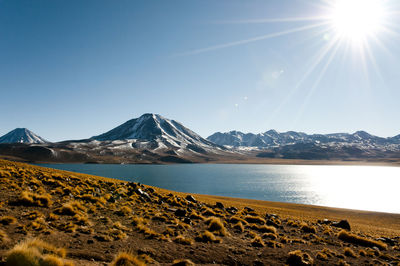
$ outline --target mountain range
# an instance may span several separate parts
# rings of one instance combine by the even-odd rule
[[[73,140],[51,143],[28,130],[19,128],[12,131],[0,138],[0,155],[29,161],[42,162],[75,162],[98,163],[172,163],[224,161],[238,160],[243,161],[264,158],[344,160],[362,159],[400,158],[400,135],[389,138],[374,136],[364,131],[358,131],[352,134],[346,133],[324,134],[309,134],[292,131],[280,133],[274,130],[270,130],[259,134],[232,131],[224,133],[218,132],[213,134],[206,139],[202,137],[175,120],[171,120],[157,114],[149,113],[128,121],[102,134],[87,139]]]
[[[384,138],[372,135],[364,131],[358,131],[352,134],[346,133],[320,134],[314,134],[310,135],[302,132],[291,131],[280,133],[274,130],[270,130],[263,133],[256,134],[252,133],[243,133],[239,131],[232,131],[224,133],[218,132],[213,134],[206,139],[220,145],[235,147],[253,147],[262,149],[287,145],[310,143],[321,144],[337,143],[348,144],[356,144],[377,146],[386,145],[396,145],[400,144],[400,134],[394,137]]]

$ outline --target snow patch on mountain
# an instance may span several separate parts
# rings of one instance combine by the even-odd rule
[[[119,141],[130,142],[133,148],[140,148],[154,150],[158,151],[171,149],[176,150],[182,149],[189,150],[194,153],[204,153],[214,151],[223,150],[224,148],[205,139],[176,121],[165,118],[157,114],[144,114],[138,118],[132,119],[113,129],[103,134],[90,138],[94,141]]]
[[[263,133],[256,134],[250,133],[243,133],[239,131],[232,131],[223,133],[219,132],[215,133],[207,138],[208,140],[220,145],[227,147],[235,148],[237,150],[243,150],[244,147],[260,149],[273,148],[289,145],[313,143],[322,147],[324,145],[341,147],[345,146],[354,145],[364,148],[382,148],[394,150],[398,150],[400,145],[400,135],[390,138],[384,138],[372,135],[364,131],[358,131],[352,134],[346,133],[320,134],[311,134],[311,135],[301,132],[290,131],[280,133],[274,130],[270,130]]]
[[[48,141],[37,135],[31,131],[25,128],[17,128],[13,130],[4,135],[4,136],[0,137],[0,143],[28,143],[33,144],[48,143]]]

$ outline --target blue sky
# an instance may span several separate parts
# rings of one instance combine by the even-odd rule
[[[316,26],[320,21],[310,20],[278,21],[259,21],[269,19],[302,18],[323,16],[329,13],[327,1],[287,0],[258,1],[220,0],[120,1],[102,0],[26,0],[0,0],[0,136],[17,127],[26,127],[50,141],[85,138],[102,133],[128,120],[149,112],[177,120],[204,137],[218,131],[238,130],[257,133],[272,129],[283,131],[293,130],[314,133],[353,132],[360,129],[385,137],[400,134],[400,89],[400,59],[399,14],[399,2],[387,0],[382,2],[392,11],[386,18],[390,32],[382,31],[367,40],[369,52],[364,47],[353,45],[347,50],[349,40],[340,40],[318,61],[319,52],[330,45],[335,36],[332,25]]]

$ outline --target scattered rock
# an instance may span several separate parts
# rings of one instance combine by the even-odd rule
[[[137,188],[137,184],[133,182],[130,182],[126,185],[129,187],[135,189]]]
[[[110,203],[115,203],[116,201],[116,200],[112,195],[107,201]]]
[[[254,212],[254,209],[251,208],[246,206],[246,207],[243,208],[248,212]]]
[[[186,215],[187,211],[183,209],[178,209],[175,211],[175,215],[179,217],[184,217]]]
[[[390,245],[391,246],[392,246],[396,245],[396,241],[390,238],[385,237],[381,237],[376,239],[377,241],[381,241]]]
[[[143,198],[149,201],[151,201],[151,199],[149,195],[141,189],[140,188],[136,190],[136,193],[142,197]]]
[[[320,224],[324,224],[328,225],[333,224],[331,223],[333,222],[328,219],[322,219],[324,220],[319,220],[316,222]]]
[[[196,203],[197,203],[197,201],[193,196],[189,195],[187,195],[185,199],[191,202]]]
[[[224,209],[224,205],[220,202],[216,202],[215,207],[223,210]]]
[[[263,266],[266,265],[262,262],[258,260],[255,260],[253,263],[254,266]]]
[[[297,250],[295,251],[289,252],[289,256],[287,260],[288,265],[291,266],[312,265],[313,265],[314,262],[311,256],[307,253]]]
[[[267,212],[266,217],[268,219],[274,218],[277,219],[280,217],[276,214],[268,214]]]
[[[238,209],[234,207],[230,207],[225,210],[232,214],[236,214],[238,211]]]
[[[349,222],[346,220],[342,220],[338,222],[332,222],[332,224],[331,225],[336,227],[344,229],[350,231],[351,229]]]

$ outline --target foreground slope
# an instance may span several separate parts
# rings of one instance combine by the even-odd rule
[[[8,250],[24,239],[36,237],[66,249],[66,259],[78,265],[103,265],[111,262],[119,251],[129,251],[148,264],[171,264],[176,259],[189,259],[198,264],[255,265],[294,265],[300,261],[322,265],[333,265],[344,261],[356,265],[368,265],[372,263],[400,263],[399,238],[392,237],[400,233],[399,223],[400,215],[362,212],[297,205],[240,200],[218,197],[195,195],[195,197],[182,193],[177,193],[133,183],[45,168],[0,160],[0,184],[2,188],[0,195],[0,257],[2,261],[10,260]],[[344,222],[336,224],[331,220],[348,218],[350,225]],[[363,225],[362,214],[374,219]],[[350,227],[351,231],[340,229]]]

